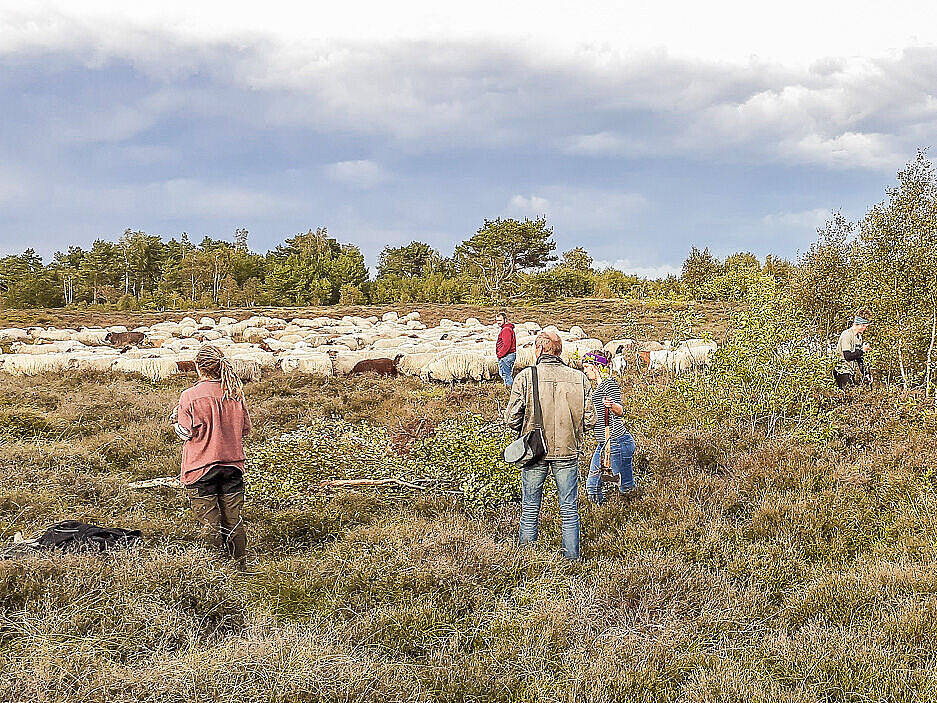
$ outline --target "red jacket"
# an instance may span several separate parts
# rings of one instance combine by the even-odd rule
[[[201,381],[181,394],[178,409],[178,423],[191,432],[192,438],[183,443],[181,474],[180,478],[184,485],[190,485],[203,476],[213,465],[226,465],[244,469],[245,455],[242,444],[242,437],[250,432],[251,422],[244,400],[222,399],[221,383],[217,381]]]
[[[499,335],[496,342],[496,356],[500,359],[511,353],[516,353],[516,338],[513,323],[506,322],[501,328]]]

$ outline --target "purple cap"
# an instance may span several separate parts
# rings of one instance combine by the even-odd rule
[[[583,355],[583,362],[592,363],[603,368],[609,366],[609,361],[603,351],[590,351]]]

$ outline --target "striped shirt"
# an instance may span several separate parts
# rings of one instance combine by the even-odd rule
[[[595,437],[600,444],[605,442],[605,410],[603,398],[608,397],[615,403],[623,405],[619,383],[613,378],[607,378],[600,383],[593,392],[593,401],[596,411],[596,423],[594,429]],[[622,418],[609,409],[608,411],[610,435],[611,439],[619,438],[627,433]]]

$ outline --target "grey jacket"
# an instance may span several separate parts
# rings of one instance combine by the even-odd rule
[[[583,373],[565,365],[559,357],[551,355],[542,355],[537,363],[540,399],[547,450],[546,460],[566,459],[576,457],[585,432],[595,424],[596,413],[591,396],[591,384]],[[525,368],[515,376],[509,401],[505,411],[505,423],[512,429],[520,433],[526,433],[534,428],[533,409],[532,374],[529,368]]]

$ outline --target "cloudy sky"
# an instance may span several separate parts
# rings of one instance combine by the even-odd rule
[[[490,217],[547,215],[561,250],[583,244],[598,260],[653,276],[678,268],[690,245],[707,246],[720,255],[742,250],[793,256],[810,242],[832,208],[858,219],[894,182],[896,170],[937,139],[937,16],[924,2],[602,2],[555,3],[476,0],[457,10],[437,1],[381,3],[347,0],[332,7],[268,0],[240,10],[230,2],[167,1],[152,3],[0,0],[0,250],[11,253],[32,245],[46,255],[71,243],[88,244],[97,237],[115,238],[127,227],[170,236],[231,238],[237,226],[251,230],[251,246],[262,252],[295,233],[324,224],[335,237],[359,244],[372,264],[383,245],[426,240],[446,254]]]

